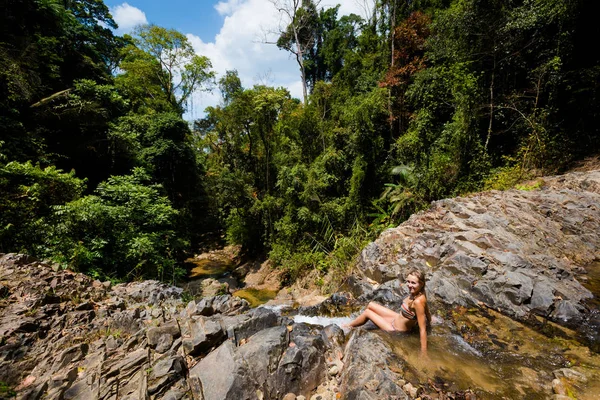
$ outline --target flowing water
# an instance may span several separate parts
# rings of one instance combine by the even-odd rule
[[[490,309],[480,308],[469,309],[459,307],[451,309],[438,311],[438,323],[431,328],[428,337],[429,350],[426,359],[421,355],[418,333],[395,335],[377,331],[399,358],[403,360],[401,373],[407,381],[419,386],[428,394],[435,398],[436,392],[457,393],[468,391],[475,394],[477,399],[547,399],[553,396],[554,371],[565,369],[576,372],[569,377],[560,377],[562,390],[569,398],[583,400],[600,400],[600,356],[598,352],[598,338],[600,333],[592,320],[584,322],[589,325],[587,347],[579,333],[559,325],[540,319],[531,324],[517,322]],[[189,284],[198,284],[208,277],[224,282],[231,279],[230,274],[234,266],[229,260],[211,259],[194,259]],[[600,309],[600,261],[586,267],[587,275],[582,279],[583,283],[595,296],[588,304],[592,313]],[[354,319],[354,315],[333,317],[293,315],[294,322],[324,326],[335,324],[340,326]],[[275,292],[245,288],[235,291],[234,295],[244,298],[255,308],[276,296]],[[286,313],[290,313],[275,306],[264,306]],[[237,281],[231,285],[236,289]]]
[[[585,400],[600,399],[600,355],[573,339],[577,337],[576,332],[548,322],[545,331],[559,334],[548,336],[534,329],[491,310],[483,309],[467,309],[459,307],[446,311],[444,316],[437,316],[437,321],[428,334],[428,357],[421,356],[419,336],[415,333],[397,335],[376,331],[400,359],[404,360],[401,373],[406,380],[423,388],[424,392],[434,396],[439,390],[448,393],[463,393],[467,391],[474,393],[477,399],[547,399],[553,396],[554,371],[565,369],[575,372],[573,377],[561,378],[561,383],[567,396],[574,399]],[[340,326],[352,320],[353,316],[330,317],[294,315],[294,321],[324,326],[335,324]]]

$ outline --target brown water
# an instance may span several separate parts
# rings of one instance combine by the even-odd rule
[[[191,258],[185,261],[190,265],[190,272],[188,276],[188,281],[184,288],[194,295],[202,295],[201,282],[205,279],[210,278],[215,279],[222,283],[227,283],[235,296],[245,299],[249,302],[251,307],[256,307],[267,302],[272,299],[277,295],[277,291],[264,289],[246,288],[235,290],[239,285],[236,279],[231,277],[231,273],[236,266],[227,256],[215,254],[211,254],[211,257],[195,258]]]
[[[600,262],[594,262],[585,268],[587,274],[582,277],[585,279],[581,279],[582,285],[592,292],[595,296],[594,299],[590,300],[589,303],[592,306],[596,308],[600,308]]]
[[[418,335],[384,336],[398,355],[407,361],[404,373],[406,381],[420,385],[428,394],[435,393],[438,389],[453,393],[470,390],[480,399],[547,399],[553,396],[552,382],[555,377],[553,371],[563,368],[569,368],[584,375],[585,380],[562,379],[566,394],[575,399],[600,399],[600,356],[571,338],[576,337],[575,333],[559,326],[552,327],[561,332],[561,336],[549,337],[526,326],[491,310],[456,308],[446,315],[445,322],[434,326],[428,336],[429,349],[427,359],[421,356]]]
[[[235,265],[230,261],[232,260],[216,258],[201,258],[203,259],[190,258],[185,262],[192,267],[188,277],[190,280],[210,278],[217,278],[232,270]]]
[[[274,290],[263,289],[247,288],[234,291],[233,295],[247,300],[251,307],[256,307],[269,301],[270,300],[275,298],[278,292]]]
[[[238,284],[236,279],[230,275],[235,266],[231,259],[225,256],[215,255],[211,255],[211,257],[190,258],[186,260],[189,272],[187,281],[182,285],[183,289],[195,298],[203,296],[202,281],[209,278],[215,279],[222,284],[226,284],[231,289],[237,288]]]

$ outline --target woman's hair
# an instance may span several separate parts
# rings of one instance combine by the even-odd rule
[[[416,268],[412,268],[407,272],[405,276],[407,277],[410,275],[412,275],[416,277],[423,285],[423,289],[425,288],[426,280],[425,275],[421,270]]]

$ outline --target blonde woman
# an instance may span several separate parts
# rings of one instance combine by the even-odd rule
[[[431,323],[431,315],[427,304],[427,300],[425,292],[425,276],[420,270],[414,269],[407,274],[405,282],[409,291],[409,295],[404,299],[400,308],[400,314],[394,311],[374,302],[370,302],[365,310],[355,319],[345,326],[351,328],[360,326],[370,320],[381,329],[390,332],[408,332],[418,325],[421,345],[421,353],[427,353],[427,324]]]

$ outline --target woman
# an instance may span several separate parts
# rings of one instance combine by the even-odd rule
[[[419,328],[422,354],[427,352],[427,324],[431,322],[431,315],[427,303],[427,299],[425,293],[425,278],[423,273],[417,269],[413,269],[408,274],[405,282],[409,291],[409,295],[404,299],[399,313],[373,302],[369,303],[365,311],[354,320],[345,326],[351,328],[360,326],[370,320],[381,329],[390,332],[407,332],[413,329],[417,324]]]

